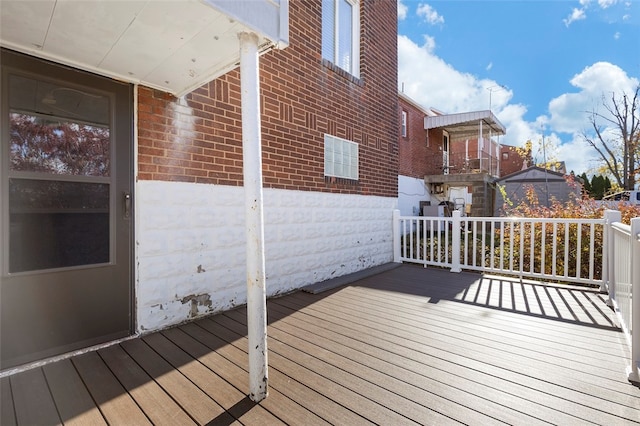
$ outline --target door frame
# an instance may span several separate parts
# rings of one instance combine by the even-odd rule
[[[29,363],[75,350],[83,349],[118,338],[134,335],[136,318],[135,305],[135,198],[135,112],[134,85],[118,81],[105,77],[3,48],[0,51],[3,58],[10,58],[10,65],[3,60],[1,109],[2,113],[1,121],[3,125],[0,152],[7,155],[8,119],[8,91],[5,85],[10,71],[15,70],[18,74],[47,80],[64,82],[70,86],[76,85],[94,88],[98,91],[107,91],[115,102],[110,112],[112,119],[112,154],[127,149],[126,164],[118,163],[115,154],[111,157],[113,178],[110,195],[113,199],[110,204],[114,210],[110,217],[110,260],[107,266],[121,262],[121,266],[126,267],[127,291],[128,328],[111,336],[107,334],[98,338],[79,341],[47,351],[36,352],[34,357],[27,356],[24,363]],[[4,158],[0,163],[0,181],[2,189],[0,200],[0,233],[4,242],[9,240],[9,219],[8,172]],[[63,272],[65,268],[30,272],[9,273],[9,252],[0,258],[0,275],[3,281],[9,280],[14,276]],[[121,209],[123,204],[119,187],[126,187],[130,198],[130,212],[126,227],[121,225]],[[119,245],[127,248],[128,256],[118,256],[116,252]],[[115,143],[123,138],[127,138],[127,148],[124,142]],[[119,243],[119,238],[127,241]]]

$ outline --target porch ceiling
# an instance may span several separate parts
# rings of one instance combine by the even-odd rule
[[[98,0],[91,1],[51,0],[26,1],[20,0],[3,0],[0,4],[0,46],[128,82],[138,83],[180,96],[236,67],[239,61],[239,44],[237,32],[252,31],[259,35],[260,52],[275,46],[284,47],[288,41],[288,4],[286,0],[258,0],[250,2],[237,2],[222,0],[118,1]]]
[[[483,134],[503,135],[507,132],[504,126],[491,111],[487,110],[480,111],[434,116],[426,116],[424,119],[424,126],[425,130],[440,128],[448,132],[450,141],[451,140],[478,139],[480,134],[480,122],[482,122],[483,130]]]

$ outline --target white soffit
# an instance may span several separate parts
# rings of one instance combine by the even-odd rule
[[[505,135],[506,129],[504,126],[491,111],[487,110],[479,111],[454,114],[450,114],[434,116],[428,116],[424,118],[424,126],[425,130],[440,128],[448,132],[451,140],[457,140],[471,138],[475,139],[479,137],[480,133],[480,124],[482,121],[482,128],[483,136],[491,134],[494,135]]]
[[[284,47],[288,44],[288,2],[284,0],[142,0],[123,1],[103,0],[0,0],[0,44],[4,47],[118,79],[163,90],[178,96],[188,92],[236,67],[239,61],[239,44],[237,33],[241,31],[252,31],[260,36],[260,51],[266,51],[273,46]]]

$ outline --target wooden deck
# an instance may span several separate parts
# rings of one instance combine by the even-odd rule
[[[269,398],[257,405],[248,400],[246,313],[243,308],[19,373],[1,379],[1,425],[77,424],[146,424],[349,425],[374,423],[383,425],[464,423],[474,425],[507,424],[585,424],[620,425],[640,423],[640,390],[627,382],[624,372],[628,353],[611,312],[598,292],[568,287],[523,284],[518,281],[407,265],[316,295],[302,291],[269,301]]]

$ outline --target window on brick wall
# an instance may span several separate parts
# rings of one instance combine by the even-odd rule
[[[359,159],[358,144],[354,142],[340,138],[331,135],[325,134],[324,139],[324,172],[325,176],[337,177],[355,180],[358,180],[359,173],[358,162]]]
[[[402,124],[401,131],[402,137],[407,137],[407,113],[406,111],[402,111]]]
[[[358,0],[322,0],[322,56],[344,70],[359,78],[359,36],[360,32]]]

